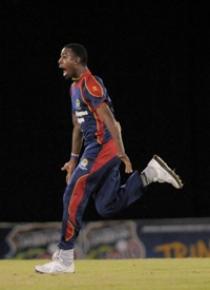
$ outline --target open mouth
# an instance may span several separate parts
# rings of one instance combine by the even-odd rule
[[[59,67],[63,72],[63,76],[66,77],[68,73],[67,71],[64,67],[60,66]]]
[[[64,77],[67,76],[67,72],[64,68],[63,70],[63,75]]]

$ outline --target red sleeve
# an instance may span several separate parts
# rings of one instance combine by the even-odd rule
[[[86,79],[85,80],[84,89],[84,93],[86,100],[90,103],[92,107],[96,108],[97,107],[106,100],[106,91],[102,83],[99,82],[95,77],[91,75]]]

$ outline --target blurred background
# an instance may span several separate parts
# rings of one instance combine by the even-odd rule
[[[71,139],[71,106],[69,94],[70,82],[64,80],[57,64],[61,49],[69,42],[79,42],[85,45],[89,53],[89,67],[92,72],[102,78],[113,101],[117,117],[122,124],[125,147],[135,169],[143,170],[153,154],[159,154],[182,178],[185,185],[179,192],[168,185],[151,185],[143,197],[129,208],[117,215],[115,219],[149,219],[203,217],[210,217],[210,184],[209,139],[210,103],[208,94],[209,88],[205,83],[209,76],[208,31],[204,40],[204,32],[208,25],[208,9],[199,4],[194,6],[187,1],[144,1],[137,3],[125,1],[93,2],[8,0],[1,2],[0,16],[1,26],[1,78],[0,115],[1,121],[0,212],[0,222],[31,222],[60,221],[62,216],[62,198],[65,187],[65,175],[60,169],[69,158]],[[85,214],[85,221],[92,221],[102,219],[96,212],[94,204],[91,199]],[[122,182],[127,178],[122,169]]]

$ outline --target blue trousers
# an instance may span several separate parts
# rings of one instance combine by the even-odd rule
[[[120,168],[121,160],[116,156],[117,151],[113,140],[111,140],[107,143],[102,145],[94,143],[86,147],[78,165],[73,173],[69,183],[65,189],[63,201],[63,214],[61,239],[58,247],[65,250],[74,248],[74,244],[82,225],[82,218],[90,196],[92,196],[95,200],[95,205],[99,214],[104,217],[111,217],[116,213],[127,207],[141,197],[143,193],[143,185],[138,172],[136,171],[131,174],[124,185],[121,185]]]

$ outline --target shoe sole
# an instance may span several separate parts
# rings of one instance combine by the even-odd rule
[[[177,182],[178,186],[177,188],[180,189],[183,187],[183,183],[180,177],[165,163],[167,162],[164,162],[162,158],[161,159],[158,155],[154,155],[153,157],[155,161],[159,163],[159,164],[163,169],[167,171],[167,173],[171,175],[175,180]]]
[[[73,273],[71,274],[75,273],[75,271],[71,272],[73,271],[66,271],[52,272],[43,272],[36,269],[35,268],[35,272],[39,274],[43,274],[44,276],[44,274],[53,275],[66,274]]]
[[[36,273],[41,274],[49,274],[53,275],[58,274],[73,273],[75,273],[75,270],[71,271],[64,271],[50,272],[45,272],[40,270],[35,267],[34,269]]]
[[[45,273],[36,269],[35,268],[35,272],[41,274],[45,274]]]

